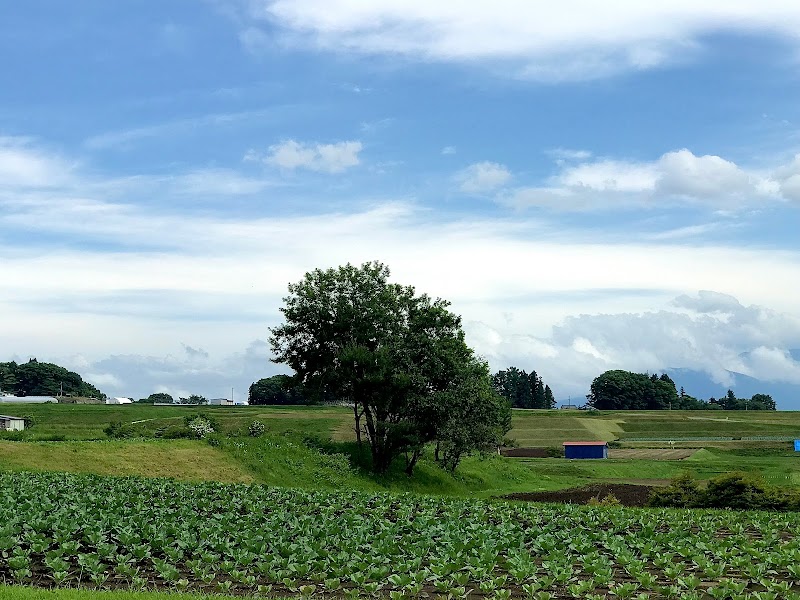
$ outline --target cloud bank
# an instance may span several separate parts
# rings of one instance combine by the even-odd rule
[[[282,27],[289,42],[305,46],[311,44],[321,49],[368,54],[402,55],[419,60],[464,63],[484,62],[517,77],[554,81],[594,79],[630,70],[645,70],[678,61],[702,52],[704,37],[722,32],[777,35],[796,46],[800,27],[800,7],[785,0],[710,2],[675,1],[663,3],[626,0],[598,3],[587,0],[569,0],[557,3],[540,3],[523,0],[501,0],[491,3],[428,2],[423,0],[384,0],[369,2],[354,0],[257,0],[247,3],[245,23],[251,38],[264,22]]]

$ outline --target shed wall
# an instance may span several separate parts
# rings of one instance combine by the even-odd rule
[[[568,446],[563,447],[565,448],[565,457],[575,459],[600,459],[607,458],[607,446],[603,445],[599,445],[585,446],[581,445],[577,446]]]

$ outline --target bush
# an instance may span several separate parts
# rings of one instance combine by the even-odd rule
[[[597,507],[613,508],[614,507],[621,507],[622,505],[621,501],[612,493],[608,493],[603,499],[599,499],[599,497],[593,497],[588,500],[587,505]]]
[[[204,438],[209,434],[214,433],[216,429],[212,421],[201,414],[194,417],[188,420],[187,425],[188,430],[191,432],[191,436],[200,439]]]
[[[706,489],[702,491],[697,482],[687,473],[673,480],[669,487],[654,491],[650,499],[650,506],[690,508],[737,509],[742,510],[797,510],[800,506],[800,496],[795,492],[768,487],[763,481],[753,476],[739,472],[735,472],[722,475],[710,480]]]
[[[113,421],[106,426],[103,430],[106,435],[110,438],[117,439],[122,439],[132,437],[133,433],[131,429],[127,424],[117,421]]]
[[[248,427],[248,434],[252,437],[259,437],[264,434],[266,428],[263,422],[258,420],[253,420]]]
[[[669,487],[661,489],[653,490],[650,497],[649,505],[659,507],[677,507],[686,508],[695,506],[699,498],[702,494],[696,481],[688,474],[683,474],[673,479]]]

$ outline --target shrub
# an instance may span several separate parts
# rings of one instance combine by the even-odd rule
[[[687,473],[673,480],[669,487],[653,492],[650,499],[650,506],[690,508],[702,508],[756,510],[797,510],[800,506],[800,496],[795,492],[768,487],[762,480],[745,473],[733,472],[712,479],[705,490],[701,490],[697,482]]]
[[[652,491],[649,501],[650,506],[665,507],[678,507],[685,508],[695,506],[701,495],[701,492],[697,483],[690,475],[685,473],[675,478],[668,487]]]
[[[266,428],[263,422],[258,420],[254,420],[249,424],[248,429],[248,434],[252,437],[259,437],[264,434]]]
[[[588,499],[587,505],[597,507],[603,507],[608,508],[617,507],[621,507],[622,505],[621,501],[612,493],[608,493],[604,498],[595,497]]]
[[[106,435],[110,438],[117,439],[122,439],[132,437],[132,432],[129,426],[124,423],[117,421],[111,421],[103,430]]]
[[[702,496],[703,506],[709,508],[762,509],[777,508],[774,504],[778,498],[773,491],[768,490],[764,482],[742,472],[735,472],[720,476],[711,480]]]
[[[188,421],[187,426],[192,436],[201,439],[207,435],[214,432],[215,428],[211,421],[203,415],[198,415]]]

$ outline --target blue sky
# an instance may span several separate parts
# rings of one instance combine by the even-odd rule
[[[377,259],[389,263],[396,280],[453,301],[473,346],[497,369],[512,365],[541,372],[560,398],[584,395],[592,378],[610,367],[640,371],[679,367],[704,372],[721,386],[732,385],[731,371],[774,384],[800,384],[800,365],[788,351],[800,348],[800,252],[796,241],[800,201],[800,10],[789,2],[670,2],[667,8],[620,0],[604,4],[573,0],[550,6],[518,0],[431,3],[418,0],[174,0],[167,2],[85,0],[69,3],[33,0],[0,5],[0,270],[0,360],[36,357],[73,367],[110,394],[138,397],[156,391],[225,395],[281,368],[269,363],[265,340],[287,286],[309,269]]]

